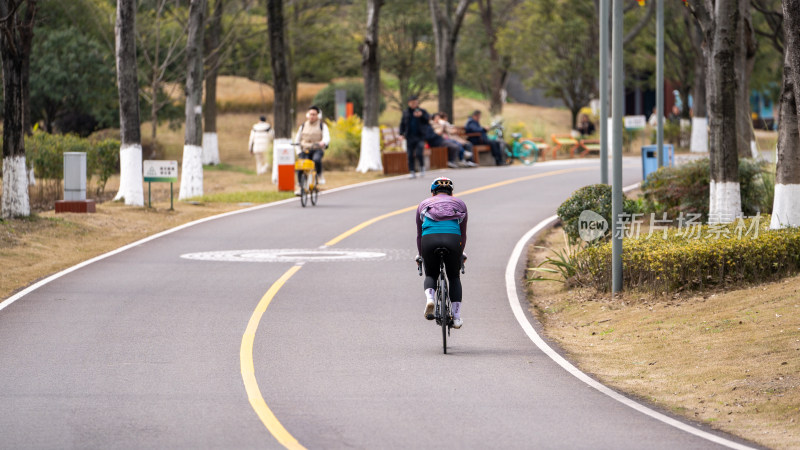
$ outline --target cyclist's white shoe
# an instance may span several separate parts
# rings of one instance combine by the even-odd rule
[[[453,328],[458,329],[460,329],[463,324],[463,320],[460,318],[457,318],[453,319]]]
[[[317,183],[320,185],[322,185],[326,184],[326,182],[324,176],[320,175],[319,175],[317,179]]]
[[[434,318],[434,302],[430,300],[428,300],[426,304],[425,311],[424,315],[427,320],[433,320]]]

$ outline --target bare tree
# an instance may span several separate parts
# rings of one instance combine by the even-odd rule
[[[729,222],[742,213],[738,174],[738,141],[740,122],[737,118],[737,110],[741,108],[749,110],[749,104],[741,104],[740,86],[737,74],[737,45],[742,28],[738,0],[689,0],[689,5],[703,31],[707,54],[707,99],[709,115],[710,197],[709,220],[715,222]]]
[[[516,6],[520,4],[522,0],[514,0],[506,1],[497,11],[493,6],[492,0],[477,0],[485,33],[489,42],[489,63],[491,67],[490,78],[490,114],[497,115],[502,114],[503,100],[503,93],[505,89],[511,62],[509,56],[501,55],[497,48],[498,31],[499,25],[510,20],[510,16]]]
[[[449,117],[453,117],[454,87],[457,71],[455,57],[455,51],[461,26],[471,0],[459,0],[454,10],[453,0],[429,0],[433,24],[436,53],[435,63],[438,92],[438,110],[446,113]]]
[[[416,0],[394,0],[382,6],[382,16],[380,34],[381,69],[397,77],[398,90],[385,89],[383,93],[387,100],[400,110],[405,109],[408,97],[415,94],[422,100],[428,100],[426,90],[433,84],[430,80],[434,79],[434,52],[427,43],[431,37],[431,27],[430,16],[424,12],[429,6]]]
[[[117,14],[115,30],[116,40],[116,59],[120,112],[121,147],[120,152],[120,187],[114,200],[123,200],[128,205],[143,206],[142,149],[140,131],[138,75],[137,69],[135,28],[136,24],[136,0],[117,0]]]
[[[202,137],[202,110],[204,18],[206,10],[206,0],[191,0],[189,15],[188,35],[186,49],[186,63],[187,67],[185,117],[186,115],[185,134],[179,199],[186,199],[203,195]]]
[[[783,35],[780,41],[784,51],[784,66],[782,90],[780,100],[780,114],[775,191],[772,216],[770,227],[774,229],[790,226],[800,226],[800,100],[800,40],[800,0],[783,0]]]
[[[0,209],[0,217],[5,218],[21,216],[30,216],[30,207],[24,141],[23,96],[23,38],[22,21],[19,16],[19,9],[24,0],[0,0],[0,56],[2,60],[4,98],[3,147],[3,188],[2,205]]]
[[[203,165],[220,164],[217,130],[216,87],[221,57],[221,46],[222,22],[224,0],[214,0],[214,11],[210,18],[205,44],[207,59],[206,84],[206,96],[204,114],[203,153]]]
[[[370,170],[382,170],[382,164],[380,154],[380,129],[378,125],[378,118],[380,110],[380,62],[378,53],[379,45],[379,23],[380,11],[383,0],[367,0],[367,27],[363,44],[361,46],[363,75],[364,73],[364,109],[363,113],[364,121],[362,129],[360,155],[357,171],[364,173]]]
[[[173,101],[173,92],[183,81],[183,75],[171,73],[170,69],[183,55],[186,47],[182,45],[186,32],[186,27],[173,12],[171,16],[167,17],[171,10],[168,6],[168,0],[157,0],[155,7],[151,12],[152,20],[147,27],[140,27],[137,35],[139,42],[147,80],[149,84],[148,88],[140,91],[142,98],[150,104],[151,140],[155,144],[157,140],[157,130],[159,119],[159,115],[163,108]],[[165,27],[171,30],[165,35],[163,31]]]

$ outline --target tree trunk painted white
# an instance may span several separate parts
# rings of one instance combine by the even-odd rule
[[[184,200],[203,195],[203,178],[202,155],[202,147],[193,145],[185,145],[183,151],[183,158],[181,170],[182,172],[179,195],[179,200]]]
[[[737,218],[742,216],[740,185],[738,182],[720,182],[710,181],[710,200],[709,223],[731,223]]]
[[[800,184],[785,185],[776,183],[775,187],[773,208],[770,226],[771,229],[778,229],[788,227],[796,227],[800,226]]]
[[[142,146],[139,144],[122,144],[120,151],[120,187],[113,201],[124,200],[126,205],[139,206],[143,206],[143,179],[142,156]]]
[[[115,29],[115,42],[120,118],[121,145],[120,150],[120,187],[114,199],[115,201],[123,199],[126,205],[139,206],[144,206],[143,189],[142,156],[141,138],[140,134],[138,76],[136,60],[136,36],[135,32],[136,2],[132,0],[117,0],[117,15]]]
[[[26,166],[24,155],[3,157],[3,179],[2,212],[2,218],[7,218],[25,216],[30,216],[30,207],[28,189],[28,172]]]
[[[379,171],[383,170],[380,151],[380,127],[365,127],[362,128],[361,139],[361,144],[359,162],[356,170],[361,173],[365,173],[371,170]]]
[[[203,63],[203,48],[204,16],[206,5],[205,0],[191,0],[189,16],[188,34],[186,48],[187,73],[185,111],[186,122],[179,200],[183,200],[203,195],[203,182],[202,111]]]
[[[28,181],[30,186],[35,186],[36,184],[35,172],[33,168],[31,168],[28,172]]]
[[[204,132],[202,141],[203,149],[203,154],[202,161],[203,165],[216,165],[220,164],[218,141],[218,134],[215,132]]]
[[[691,144],[690,148],[691,152],[704,153],[708,152],[708,121],[706,117],[692,117],[691,134]]]

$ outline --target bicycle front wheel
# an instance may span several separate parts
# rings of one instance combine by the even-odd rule
[[[315,173],[311,175],[313,178],[313,188],[310,189],[310,197],[312,205],[316,205],[319,193],[318,182],[318,177],[316,173]]]
[[[534,143],[526,140],[521,143],[521,146],[519,158],[522,163],[526,165],[530,165],[537,161],[538,149]]]
[[[308,199],[307,178],[306,174],[301,172],[298,176],[298,180],[300,191],[300,196],[301,206],[304,207],[306,206]]]

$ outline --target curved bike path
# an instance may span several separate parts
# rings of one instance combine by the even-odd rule
[[[529,167],[487,168],[440,172],[452,176],[470,211],[467,274],[463,276],[465,326],[451,335],[448,355],[441,355],[441,330],[423,319],[422,280],[416,273],[413,216],[411,211],[385,217],[333,243],[334,238],[376,217],[415,206],[426,194],[432,175],[419,180],[397,179],[322,195],[316,207],[301,208],[297,200],[208,221],[160,237],[76,270],[36,289],[0,311],[0,437],[1,448],[189,448],[278,448],[282,445],[252,404],[263,403],[291,440],[307,448],[709,448],[717,445],[646,416],[604,395],[566,372],[531,342],[509,309],[504,280],[506,265],[518,239],[552,212],[575,188],[598,181],[597,160],[539,164]],[[304,262],[255,262],[270,252],[248,253],[241,251],[289,249]],[[347,250],[380,254],[380,258],[319,261],[327,252]],[[186,259],[184,254],[235,250],[241,261]],[[625,160],[626,185],[641,179],[637,159]],[[264,306],[269,290],[283,276],[283,282]],[[261,399],[248,388],[250,371]],[[252,366],[246,367],[248,339]]]

